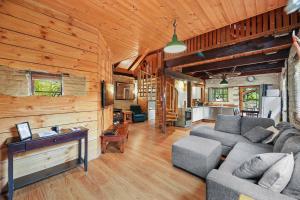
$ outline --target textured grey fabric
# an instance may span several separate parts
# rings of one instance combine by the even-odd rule
[[[192,135],[210,139],[219,141],[220,142],[221,142],[223,147],[222,148],[223,155],[227,155],[227,153],[237,142],[241,142],[250,143],[250,141],[244,137],[240,135],[223,132],[214,130],[212,127],[204,126],[200,126],[196,128],[195,128],[190,131],[190,135]]]
[[[248,159],[253,156],[259,154],[268,153],[272,152],[273,147],[271,145],[248,143],[237,143],[227,156],[225,160],[219,168],[219,170],[228,173],[232,174],[236,168],[237,169],[240,166]]]
[[[273,164],[285,156],[285,154],[281,153],[267,153],[263,154],[258,154],[244,162],[241,166],[234,170],[233,175],[234,175],[241,178],[248,179],[252,179],[259,178],[263,175],[266,170],[270,168]]]
[[[285,142],[288,138],[294,136],[298,136],[296,135],[300,133],[299,132],[298,130],[294,128],[289,128],[291,129],[287,129],[282,132],[279,136],[274,145],[273,151],[276,152],[281,152],[281,150]]]
[[[290,153],[292,152],[295,156],[299,151],[300,153],[300,135],[298,136],[294,136],[290,137],[285,141],[283,146],[281,150],[282,153]]]
[[[260,186],[234,176],[228,173],[218,170],[212,170],[208,175],[206,181],[207,192],[206,196],[207,200],[238,200],[240,194],[244,194],[256,200],[296,200],[296,199],[288,196],[265,189]]]
[[[286,187],[282,192],[282,193],[295,198],[298,199],[300,199],[300,153],[298,153],[295,157],[295,161],[294,170],[290,181]]]
[[[215,128],[215,130],[229,133],[234,134],[240,134],[241,127],[240,125],[240,121],[241,117],[239,115],[233,116],[235,115],[223,115],[219,114],[216,119]]]
[[[179,140],[172,145],[172,159],[173,165],[179,167],[188,171],[200,177],[205,178],[208,173],[216,166],[220,159],[222,150],[220,142],[208,139],[195,136],[188,136]]]
[[[294,159],[293,154],[287,154],[280,160],[267,170],[259,181],[258,184],[263,187],[267,189],[269,189],[275,192],[280,192],[286,187],[290,180],[293,172],[294,166]]]
[[[262,127],[258,126],[257,126],[244,133],[244,135],[243,136],[250,140],[252,142],[257,143],[262,141],[268,137],[273,134],[273,132],[266,129]]]
[[[243,135],[248,131],[257,126],[260,126],[264,128],[268,128],[268,127],[276,125],[273,119],[266,118],[262,118],[246,117],[242,117],[241,120],[241,134]]]
[[[276,128],[279,130],[283,130],[281,131],[288,129],[293,128],[295,127],[288,122],[282,122],[278,123],[275,127]]]

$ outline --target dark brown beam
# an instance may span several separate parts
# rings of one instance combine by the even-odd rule
[[[254,75],[263,74],[276,73],[280,73],[282,70],[282,68],[275,68],[271,69],[268,69],[255,71],[242,73],[240,76],[247,76]]]
[[[272,36],[258,38],[243,42],[219,48],[208,50],[201,53],[196,53],[181,57],[170,60],[165,61],[167,67],[173,67],[201,61],[212,59],[220,57],[224,57],[242,53],[259,50],[271,48],[278,46],[280,46],[291,43],[291,36],[289,33],[289,35],[281,37],[275,38]]]
[[[285,50],[281,50],[274,54],[269,55],[263,54],[259,54],[250,56],[242,57],[234,59],[217,62],[209,63],[201,65],[185,68],[182,69],[182,73],[199,72],[221,69],[234,67],[235,66],[241,66],[254,64],[261,63],[276,61],[283,60],[287,58],[289,53],[289,49],[283,49]]]
[[[280,69],[284,67],[284,60],[283,60],[276,63],[262,63],[251,65],[239,66],[241,67],[236,68],[235,72],[239,72],[243,73],[241,75],[254,72],[254,74],[259,71],[268,71],[276,69]],[[226,73],[231,72],[233,68],[227,68],[225,69],[209,71],[208,72],[214,75],[215,74]],[[199,77],[203,79],[207,79],[209,78],[207,74],[204,72],[199,72],[194,74],[195,77]]]

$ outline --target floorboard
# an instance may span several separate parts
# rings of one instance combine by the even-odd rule
[[[163,134],[148,123],[130,124],[130,132],[129,139],[125,146],[125,153],[120,153],[115,145],[109,145],[107,152],[89,163],[88,175],[86,177],[82,168],[77,168],[62,174],[18,190],[14,194],[15,200],[27,199],[34,200],[77,199],[132,200],[191,200],[195,199],[200,200],[205,200],[205,181],[180,169],[173,167],[171,163],[171,146],[175,141],[189,133],[189,129],[180,128],[176,128],[173,133]]]

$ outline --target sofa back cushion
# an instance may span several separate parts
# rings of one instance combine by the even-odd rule
[[[226,115],[220,115],[220,113],[217,117],[215,125],[215,130],[229,133],[236,134],[240,134],[241,127],[240,125],[240,121],[241,117],[240,116]]]
[[[257,126],[260,126],[264,128],[267,128],[271,126],[274,126],[275,124],[274,120],[269,118],[263,118],[247,117],[245,116],[241,118],[241,134],[243,135],[250,130]]]
[[[292,197],[296,199],[300,199],[300,153],[299,153],[295,155],[295,163],[293,173],[291,178],[288,184],[284,190],[283,189],[282,193],[288,196]]]
[[[295,156],[299,151],[300,153],[300,135],[298,136],[293,136],[288,138],[285,142],[281,150],[282,153],[293,153]]]
[[[290,128],[285,130],[281,133],[280,134],[274,145],[273,150],[273,152],[281,152],[283,146],[287,139],[289,139],[291,137],[299,135],[299,131],[298,130],[294,128]]]

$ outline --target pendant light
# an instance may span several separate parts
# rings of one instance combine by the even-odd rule
[[[185,44],[181,41],[178,40],[176,32],[176,21],[175,19],[173,25],[174,31],[173,36],[171,42],[170,42],[165,46],[164,51],[166,53],[179,53],[185,51],[187,48]]]
[[[228,85],[228,81],[226,79],[226,75],[223,75],[222,80],[220,83],[220,85],[224,86]]]

